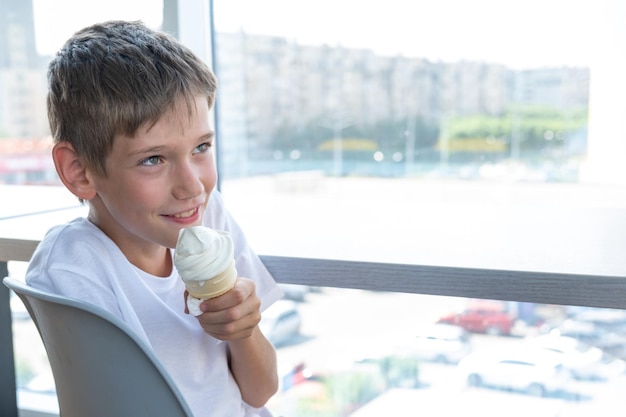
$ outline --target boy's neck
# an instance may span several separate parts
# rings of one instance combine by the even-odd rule
[[[141,250],[137,247],[125,245],[121,245],[110,232],[104,229],[98,222],[92,206],[88,215],[88,220],[97,227],[115,243],[128,261],[136,267],[151,275],[161,277],[170,277],[173,267],[173,263],[171,251],[168,247],[155,245],[150,248],[145,248]]]
[[[171,253],[169,248],[165,248],[164,254],[165,256],[160,261],[154,262],[154,260],[145,258],[141,259],[129,259],[130,262],[138,268],[151,275],[159,277],[168,277],[172,274],[173,263]]]

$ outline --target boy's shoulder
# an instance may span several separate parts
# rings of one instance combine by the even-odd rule
[[[26,275],[26,283],[44,288],[56,288],[60,283],[60,276],[63,282],[69,282],[65,277],[73,277],[70,285],[76,285],[78,281],[83,282],[97,282],[106,286],[105,282],[119,276],[128,276],[132,271],[130,262],[125,258],[119,249],[100,229],[84,218],[78,218],[65,224],[56,226],[50,229],[35,251],[29,263]]]
[[[46,259],[46,263],[67,261],[74,262],[90,259],[92,262],[97,259],[109,258],[109,254],[119,251],[116,245],[97,227],[85,218],[81,217],[73,220],[67,223],[52,227],[46,234],[38,246],[33,257],[34,260],[42,257]]]
[[[60,241],[66,243],[79,242],[83,242],[98,238],[98,235],[103,233],[84,217],[80,217],[65,223],[54,226],[47,231],[46,234],[42,240],[42,244],[54,242],[56,245]]]

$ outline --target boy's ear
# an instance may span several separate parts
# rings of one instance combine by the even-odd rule
[[[52,150],[52,155],[56,170],[62,182],[66,188],[80,199],[85,200],[90,200],[97,194],[89,171],[79,157],[74,147],[68,142],[63,141],[55,144]]]

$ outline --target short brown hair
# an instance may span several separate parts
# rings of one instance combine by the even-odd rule
[[[193,96],[206,97],[210,109],[213,104],[217,84],[214,74],[192,51],[167,34],[150,29],[140,22],[110,21],[87,27],[75,33],[65,44],[52,60],[48,69],[49,92],[47,100],[49,123],[55,142],[66,141],[72,144],[80,157],[100,174],[106,175],[104,162],[112,147],[114,138],[118,135],[134,136],[139,128],[147,123],[154,123],[183,96],[191,106]]]

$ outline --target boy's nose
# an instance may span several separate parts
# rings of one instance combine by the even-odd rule
[[[177,199],[187,199],[196,197],[202,193],[204,189],[203,184],[199,176],[194,167],[188,164],[182,164],[173,174],[174,178],[173,193]]]

